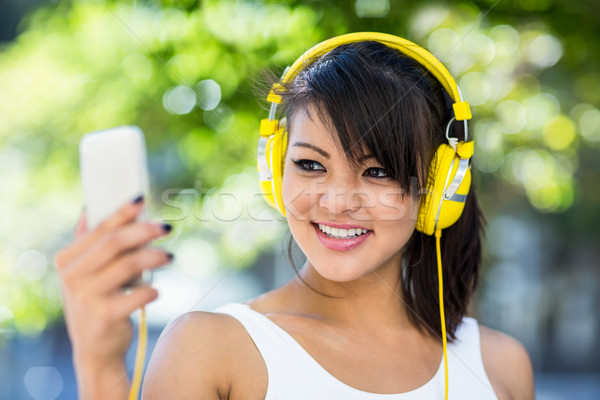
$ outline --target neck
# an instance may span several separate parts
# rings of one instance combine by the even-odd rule
[[[382,333],[386,331],[393,332],[399,329],[412,327],[404,303],[398,263],[387,268],[380,268],[355,280],[347,282],[332,281],[321,276],[307,260],[299,273],[304,283],[297,277],[293,280],[294,286],[294,301],[306,314],[310,314],[332,325],[348,329],[371,330],[375,327]],[[311,290],[304,282],[320,292],[333,297],[328,297]]]

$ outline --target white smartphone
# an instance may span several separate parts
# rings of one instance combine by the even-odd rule
[[[133,126],[121,126],[114,128],[86,133],[81,139],[79,149],[81,178],[88,230],[93,229],[127,203],[142,195],[146,204],[138,217],[138,221],[148,220],[147,207],[148,196],[150,189],[144,136],[140,128]],[[131,286],[144,283],[149,284],[152,278],[152,273],[149,271],[125,286]]]

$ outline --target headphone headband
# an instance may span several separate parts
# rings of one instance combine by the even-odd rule
[[[464,101],[458,86],[450,73],[442,63],[433,55],[429,51],[414,43],[402,38],[393,35],[375,32],[358,32],[338,36],[324,41],[312,47],[296,60],[284,73],[281,79],[281,83],[285,84],[294,79],[301,70],[310,62],[339,46],[345,44],[364,41],[376,41],[382,43],[398,50],[418,62],[431,73],[442,85],[454,101],[453,108],[456,120],[468,120],[472,116],[468,102]],[[268,100],[274,103],[281,103],[281,97],[271,90]],[[281,85],[276,87],[281,90]]]

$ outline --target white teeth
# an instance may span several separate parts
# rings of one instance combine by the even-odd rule
[[[340,239],[345,239],[354,237],[359,236],[368,232],[368,229],[354,228],[348,229],[334,228],[323,224],[319,224],[318,226],[320,230],[329,236]]]

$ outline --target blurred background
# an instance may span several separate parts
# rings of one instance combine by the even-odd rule
[[[472,313],[481,323],[513,335],[525,345],[533,361],[538,399],[600,399],[600,229],[600,34],[600,3],[595,0],[488,0],[444,2],[407,0],[305,1],[95,0],[0,0],[0,399],[76,399],[76,390],[69,344],[62,317],[60,291],[53,263],[54,253],[72,240],[72,231],[82,206],[77,143],[85,132],[127,124],[139,125],[146,134],[151,178],[150,209],[154,219],[174,224],[173,235],[155,243],[177,254],[174,266],[154,275],[162,297],[149,308],[151,346],[166,323],[189,310],[211,310],[227,302],[243,301],[285,283],[295,274],[286,258],[288,227],[258,196],[255,152],[260,118],[266,118],[266,102],[256,93],[266,69],[279,73],[309,47],[329,37],[354,31],[379,31],[399,35],[428,48],[451,70],[472,107],[474,118],[476,184],[488,222],[484,270]]]

